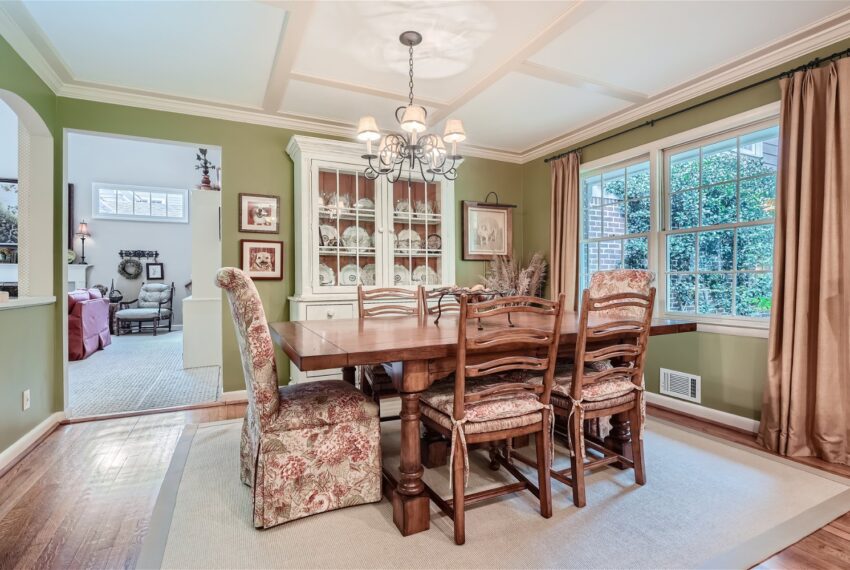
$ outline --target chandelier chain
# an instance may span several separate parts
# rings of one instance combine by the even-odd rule
[[[409,47],[409,102],[412,107],[413,103],[413,99],[414,97],[413,93],[414,89],[413,70],[413,47],[411,44]]]

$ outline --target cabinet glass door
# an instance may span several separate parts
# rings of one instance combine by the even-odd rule
[[[376,257],[381,244],[376,229],[376,182],[367,179],[355,169],[320,167],[318,171],[317,189],[318,233],[318,272],[316,284],[319,288],[346,287],[376,284],[378,261]]]
[[[390,247],[391,280],[395,286],[438,285],[443,283],[443,252],[442,248],[444,235],[441,188],[439,183],[429,183],[413,180],[399,180],[391,185],[389,210],[392,220],[392,233],[389,237]]]

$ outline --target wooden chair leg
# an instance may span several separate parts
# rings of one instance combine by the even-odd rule
[[[582,435],[581,424],[579,420],[579,414],[575,412],[570,419],[570,424],[569,429],[570,433],[571,447],[573,451],[571,454],[571,472],[573,483],[573,498],[575,506],[580,508],[586,506],[585,484],[584,477],[585,473],[584,468],[584,458],[581,453],[582,445],[581,439]]]
[[[639,404],[634,407],[629,413],[630,417],[632,440],[631,438],[635,477],[637,485],[644,485],[646,481],[643,446],[643,442],[640,436],[642,427],[642,422]]]
[[[455,541],[457,545],[463,545],[465,542],[465,520],[464,503],[465,499],[464,476],[464,466],[463,451],[459,445],[456,445],[452,459],[453,471],[453,493],[454,529]]]
[[[538,473],[538,482],[540,506],[541,515],[545,518],[550,518],[552,515],[552,505],[550,469],[550,431],[548,425],[548,420],[549,410],[544,410],[543,414],[544,422],[544,426],[543,430],[537,433],[535,439]]]

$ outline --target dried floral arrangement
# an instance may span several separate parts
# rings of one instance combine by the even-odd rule
[[[480,278],[482,284],[489,289],[513,293],[519,295],[538,296],[542,295],[545,283],[547,271],[547,263],[541,253],[534,253],[527,267],[521,268],[518,263],[507,256],[498,256],[488,263],[486,274]]]

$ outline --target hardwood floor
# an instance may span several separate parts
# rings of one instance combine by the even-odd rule
[[[26,457],[0,478],[0,568],[134,568],[148,526],[151,513],[179,436],[187,424],[242,417],[245,404],[230,404],[198,409],[70,424],[61,426]],[[758,569],[826,569],[850,567],[850,517],[848,513],[759,565]],[[651,406],[650,415],[674,420],[681,425],[742,444],[755,446],[753,435]],[[850,467],[831,465],[809,458],[800,462],[850,477]]]

